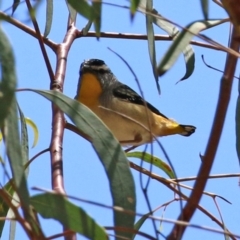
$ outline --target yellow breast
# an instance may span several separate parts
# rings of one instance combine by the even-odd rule
[[[102,92],[102,88],[100,83],[96,76],[93,74],[89,73],[85,73],[82,77],[80,81],[81,81],[80,86],[78,90],[78,95],[77,100],[79,101],[91,109],[99,105],[99,98]]]

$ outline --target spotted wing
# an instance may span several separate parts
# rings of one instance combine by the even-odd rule
[[[127,85],[121,84],[113,89],[113,95],[123,101],[131,102],[132,103],[141,105],[145,106],[143,98],[137,93],[129,87]],[[146,105],[148,109],[152,111],[152,112],[165,118],[168,119],[166,116],[161,113],[160,112],[160,111],[150,104],[151,103],[146,102]]]

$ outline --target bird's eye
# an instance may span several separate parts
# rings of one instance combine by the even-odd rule
[[[107,73],[106,72],[106,70],[102,68],[101,68],[97,71],[101,74]]]

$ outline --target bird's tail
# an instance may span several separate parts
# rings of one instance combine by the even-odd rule
[[[196,127],[189,125],[179,125],[182,129],[183,131],[180,133],[179,134],[183,136],[189,136],[195,132]]]

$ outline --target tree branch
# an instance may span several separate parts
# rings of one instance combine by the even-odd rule
[[[147,35],[145,34],[122,33],[112,32],[101,32],[99,37],[106,38],[120,39],[137,40],[147,40]],[[32,36],[36,38],[38,37],[35,31],[31,28],[17,20],[0,11],[0,16],[1,18],[27,33]],[[202,47],[220,51],[226,52],[226,50],[214,45],[192,40],[190,44]],[[48,46],[55,52],[57,48],[57,44],[42,35],[41,35],[43,42]],[[165,35],[160,35],[156,34],[155,37],[155,41],[173,41],[172,37]],[[94,31],[90,31],[85,35],[82,34],[82,31],[78,30],[77,33],[77,38],[86,37],[96,37],[96,33]]]
[[[108,38],[119,39],[138,40],[147,40],[147,35],[145,34],[140,34],[126,33],[108,32],[101,32],[100,34],[100,38]],[[217,50],[221,51],[226,52],[226,50],[220,47],[210,44],[193,40],[189,42],[191,43],[190,44],[206,48]],[[155,41],[172,41],[173,39],[173,38],[167,35],[160,35],[156,34],[154,37]],[[96,37],[96,33],[94,31],[90,31],[85,35],[83,35],[82,31],[80,31],[78,30],[77,38],[86,37]]]
[[[53,103],[52,108],[52,113],[53,117],[52,124],[52,134],[50,148],[51,157],[52,175],[52,185],[54,190],[61,193],[65,193],[63,181],[62,157],[62,146],[65,123],[64,115]],[[51,90],[54,90],[62,92],[63,90],[63,86],[65,77],[67,56],[70,48],[73,42],[76,37],[76,29],[74,26],[70,26],[66,34],[62,44],[59,44],[57,50],[56,49],[57,59],[56,72],[56,76],[55,80],[51,82],[51,87],[50,85]]]
[[[235,56],[228,54],[227,56],[225,68],[223,76],[221,82],[218,102],[211,132],[202,164],[199,171],[198,176],[201,176],[196,181],[193,190],[187,203],[182,212],[178,218],[178,220],[182,221],[189,222],[195,211],[198,205],[200,200],[207,181],[209,177],[210,172],[215,156],[217,150],[223,127],[228,106],[231,93],[232,84],[234,76],[237,60]],[[181,239],[186,229],[186,226],[175,225],[172,230],[167,239],[171,240],[174,239]],[[239,42],[236,41],[235,37],[236,31],[234,27],[233,29],[230,46],[234,51],[239,51]]]
[[[36,32],[31,28],[26,25],[25,25],[19,21],[9,16],[3,12],[0,11],[0,18],[1,18],[11,24],[15,26],[23,31],[36,38],[38,38],[38,36]],[[42,35],[41,35],[43,42],[48,46],[55,52],[57,47],[57,44],[47,38],[46,38]]]

